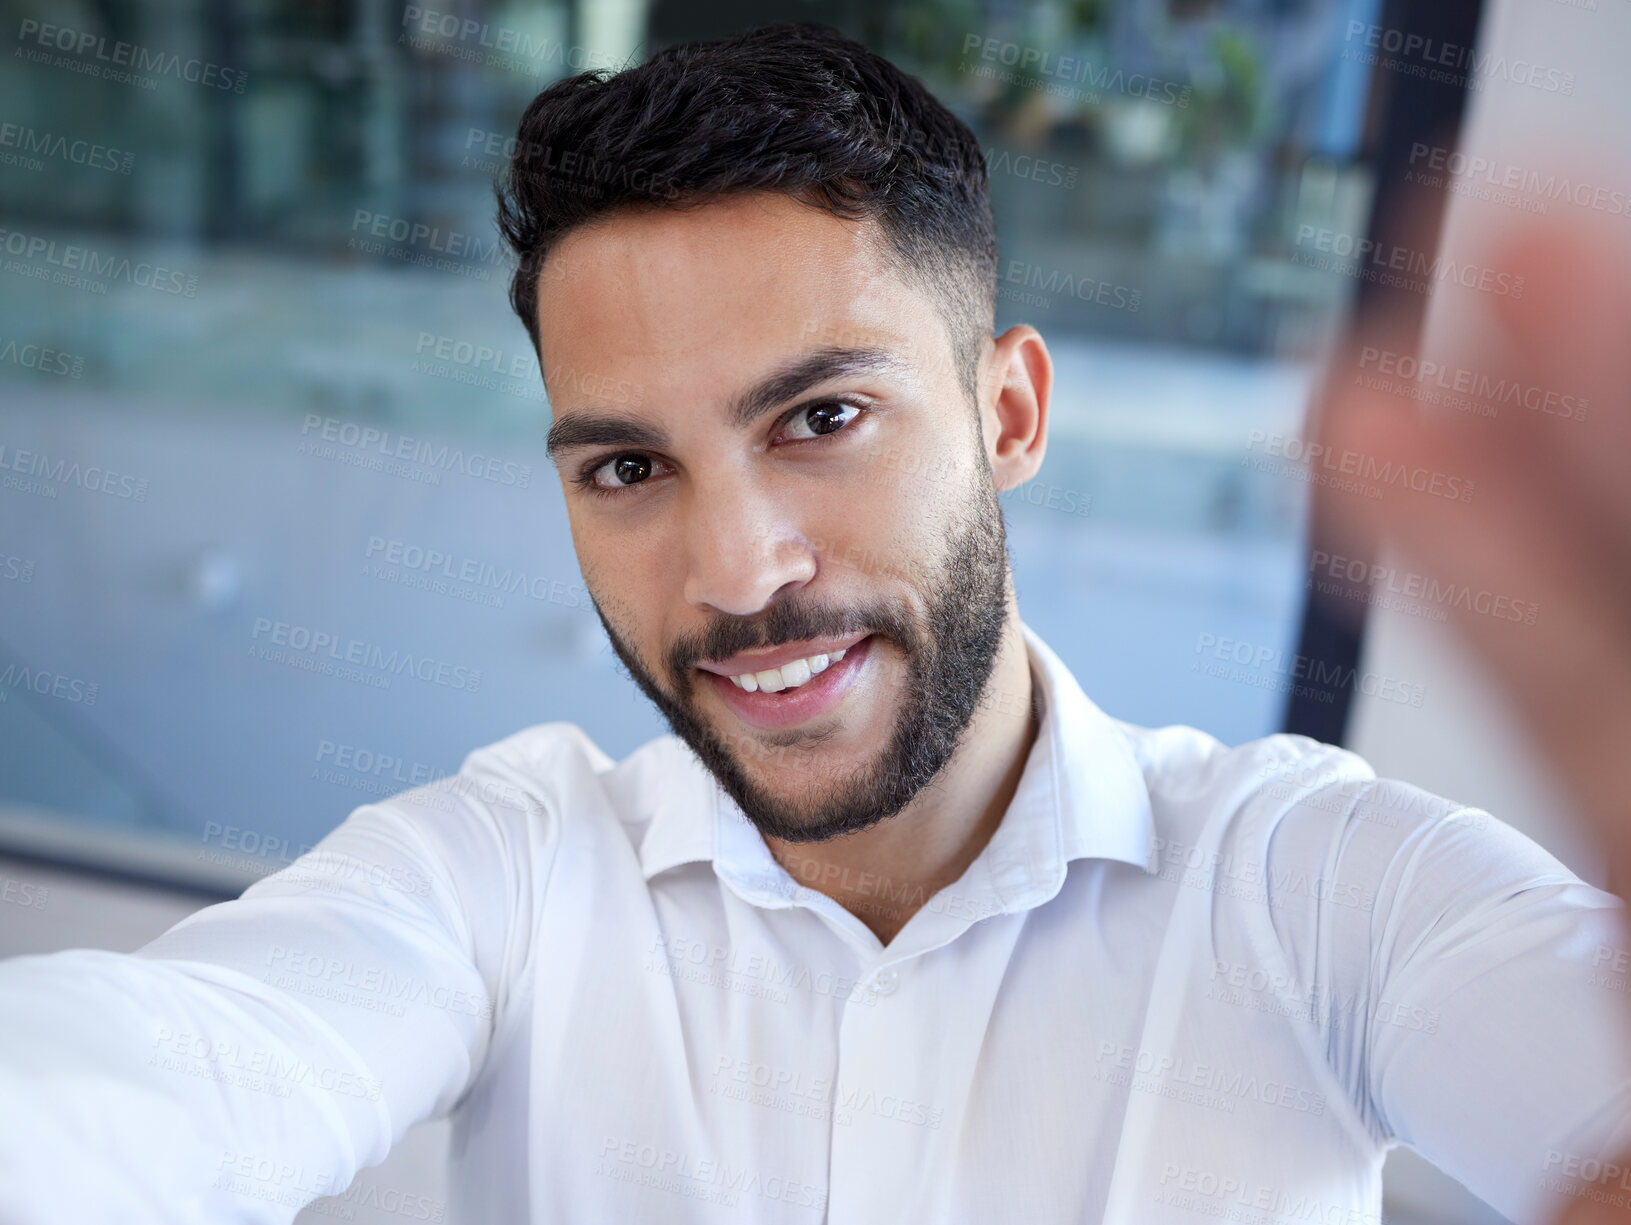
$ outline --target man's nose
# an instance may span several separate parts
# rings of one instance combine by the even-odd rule
[[[777,500],[772,492],[737,483],[727,489],[714,488],[700,493],[683,512],[690,518],[684,535],[689,559],[684,593],[688,603],[743,617],[761,611],[783,588],[794,589],[810,581],[817,571],[814,551],[800,530],[790,506]]]

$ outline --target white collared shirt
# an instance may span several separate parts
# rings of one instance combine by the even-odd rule
[[[1055,654],[1025,627],[1042,721],[1011,806],[966,874],[920,909],[886,948],[859,919],[780,868],[753,827],[678,739],[666,736],[613,763],[570,723],[540,724],[469,755],[456,777],[360,807],[310,854],[231,901],[202,910],[132,956],[82,950],[0,962],[0,1102],[0,1167],[0,1222],[288,1222],[303,1203],[340,1190],[421,1119],[452,1115],[451,1225],[656,1222],[890,1223],[1286,1221],[1378,1225],[1383,1154],[1406,1142],[1516,1221],[1549,1220],[1599,1172],[1593,1160],[1631,1140],[1631,1040],[1623,1009],[1631,958],[1621,904],[1494,817],[1375,776],[1357,756],[1301,737],[1273,736],[1231,750],[1195,728],[1141,729],[1111,719],[1090,702]],[[899,901],[909,883],[852,877],[848,888]]]

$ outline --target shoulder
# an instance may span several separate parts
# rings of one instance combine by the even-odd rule
[[[616,830],[639,817],[639,790],[625,784],[633,776],[645,781],[673,760],[680,742],[670,736],[649,741],[620,761],[612,759],[578,724],[554,720],[530,726],[468,752],[456,772],[363,806],[352,814],[350,825],[380,819],[433,846],[438,853],[460,852],[486,856],[496,849],[511,860],[522,851],[551,853],[564,835],[587,833],[598,828]]]
[[[593,837],[596,829],[635,838],[658,811],[710,786],[703,766],[676,735],[652,738],[621,759],[613,759],[577,724],[559,721],[536,724],[469,753],[457,775],[466,790],[476,790],[486,802],[526,813],[552,827],[552,832]]]
[[[1525,898],[1524,906],[1548,894],[1566,895],[1590,906],[1604,905],[1607,895],[1589,887],[1539,843],[1487,811],[1400,779],[1381,777],[1359,753],[1301,736],[1279,733],[1230,748],[1191,727],[1130,729],[1145,765],[1156,829],[1156,871],[1269,915],[1282,939],[1340,915],[1369,927],[1372,915],[1430,923],[1477,910],[1491,900]]]
[[[1455,866],[1477,862],[1486,875],[1560,883],[1578,879],[1538,844],[1486,811],[1403,780],[1379,776],[1369,761],[1355,752],[1299,735],[1278,733],[1231,747],[1195,727],[1175,726],[1153,729],[1121,724],[1143,769],[1155,823],[1155,869],[1202,870],[1261,883],[1271,898],[1277,887],[1315,895],[1328,886],[1311,883],[1299,890],[1296,883],[1338,879],[1344,886],[1338,894],[1365,910],[1390,893],[1409,862],[1413,872],[1465,879]]]
[[[1248,828],[1272,822],[1273,816],[1307,804],[1320,811],[1329,806],[1329,792],[1364,793],[1378,781],[1368,761],[1347,750],[1300,735],[1275,734],[1230,747],[1201,729],[1183,725],[1149,728],[1116,721],[1140,766],[1150,798],[1158,845],[1168,847],[1238,840]]]
[[[644,744],[620,760],[610,757],[579,725],[564,721],[550,721],[533,725],[470,752],[461,764],[460,774],[508,775],[536,790],[559,792],[576,784],[593,784],[596,779],[613,779],[633,773],[643,773],[656,766],[667,765],[686,753],[682,743],[672,735],[658,737]]]
[[[594,773],[610,768],[614,763],[579,725],[564,721],[551,721],[533,725],[515,732],[499,740],[472,750],[461,763],[461,772],[486,770],[519,773],[544,780],[561,769],[571,772],[586,769]]]

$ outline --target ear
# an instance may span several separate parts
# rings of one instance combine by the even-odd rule
[[[1013,326],[994,340],[994,347],[981,370],[979,394],[982,437],[997,491],[1005,491],[1026,482],[1038,472],[1044,456],[1054,367],[1045,343],[1034,327],[1022,324]]]

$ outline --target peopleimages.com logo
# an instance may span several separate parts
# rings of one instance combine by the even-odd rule
[[[337,665],[344,674],[353,671],[345,665],[370,669],[382,674],[407,675],[415,679],[473,693],[479,690],[483,672],[407,650],[343,636],[329,631],[263,617],[255,617],[249,655],[273,662],[287,662],[308,671],[335,674]],[[381,688],[389,687],[389,676],[375,676]]]
[[[1186,108],[1191,100],[1193,87],[1166,80],[1144,72],[1125,72],[1121,68],[1075,56],[972,32],[964,36],[962,51],[964,57],[972,56],[985,62],[972,70],[976,75],[991,75],[992,68],[1008,69],[1017,83],[1045,86],[1051,93],[1060,93],[1072,85],[1086,85],[1102,93],[1117,93]]]
[[[198,277],[175,269],[82,245],[0,227],[0,252],[19,259],[6,261],[5,271],[105,295],[108,282],[122,282],[136,287],[192,298],[196,296]]]
[[[373,452],[386,459],[402,460],[426,469],[433,476],[441,472],[458,472],[474,478],[524,489],[530,485],[531,466],[451,445],[401,434],[381,427],[363,426],[335,418],[307,413],[300,430],[303,439],[313,436],[328,447],[310,451],[322,458],[336,458],[336,448],[355,452],[357,457],[374,459]]]
[[[195,57],[184,58],[177,53],[116,39],[91,31],[24,18],[18,28],[19,53],[31,41],[35,48],[25,55],[33,63],[55,51],[64,53],[72,62],[55,65],[111,80],[132,82],[150,90],[158,77],[169,76],[185,82],[242,94],[249,78],[246,72]],[[136,74],[153,74],[145,78]]]
[[[1481,88],[1487,81],[1498,80],[1565,96],[1575,94],[1576,75],[1522,58],[1511,58],[1467,44],[1457,44],[1410,31],[1350,19],[1347,25],[1343,58],[1435,82],[1462,85],[1471,89]]]

